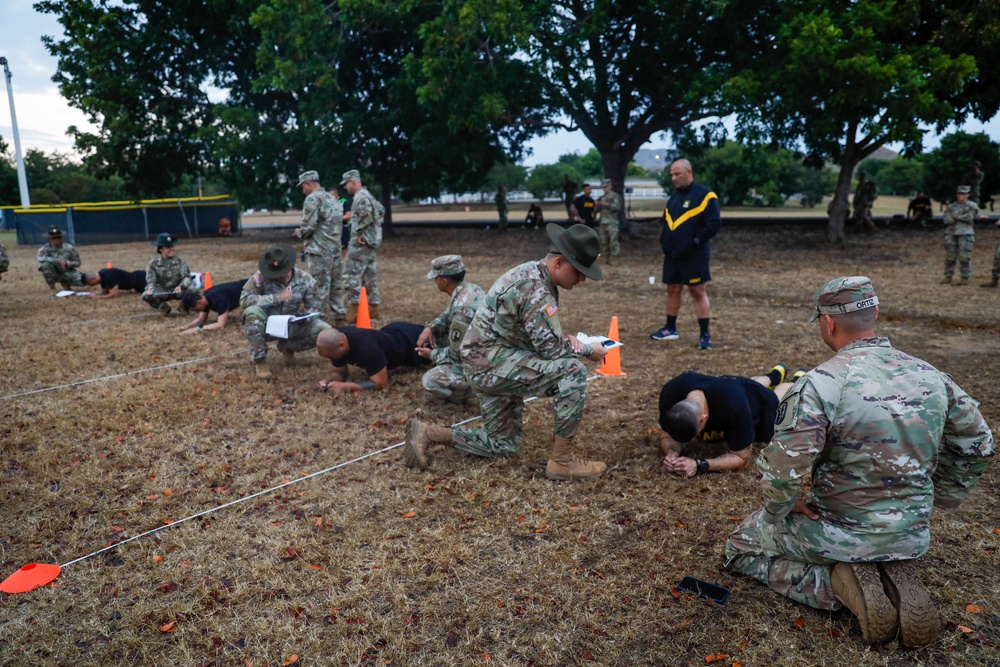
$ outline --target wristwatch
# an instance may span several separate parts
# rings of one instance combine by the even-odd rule
[[[708,473],[710,470],[709,462],[705,459],[699,459],[696,464],[697,466],[697,474],[703,474]]]

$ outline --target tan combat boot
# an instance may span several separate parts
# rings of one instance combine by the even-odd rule
[[[962,277],[957,281],[952,284],[955,286],[963,286],[968,284],[970,279],[966,277]]]
[[[835,597],[855,615],[861,628],[864,642],[871,644],[881,644],[891,640],[897,633],[897,612],[884,592],[881,576],[875,563],[842,563],[837,564],[831,572],[831,585]]]
[[[265,362],[254,363],[255,376],[258,380],[265,381],[270,381],[272,378],[272,374]]]
[[[348,304],[347,324],[356,324],[358,312],[359,304]]]
[[[984,288],[996,288],[1000,282],[1000,278],[993,276],[990,282],[979,285]]]
[[[380,315],[379,310],[379,304],[369,304],[369,315],[370,319],[379,319]]]
[[[286,363],[291,363],[294,358],[294,352],[289,349],[287,340],[279,340],[276,345],[277,350],[281,352]]]
[[[909,649],[928,646],[938,639],[941,627],[939,612],[931,599],[918,574],[918,565],[914,560],[879,563],[884,589],[898,613],[899,639],[902,646]]]
[[[162,317],[166,317],[170,315],[172,311],[172,307],[168,303],[164,303],[159,307],[159,311]]]
[[[557,480],[586,480],[598,478],[605,473],[606,465],[602,462],[585,460],[573,454],[573,439],[554,436],[552,449],[545,473],[546,478]]]
[[[429,447],[432,443],[449,445],[452,440],[452,432],[450,428],[433,425],[423,422],[415,418],[411,418],[408,424],[405,442],[404,459],[407,467],[426,470],[430,463]]]
[[[940,284],[944,285],[945,284],[950,284],[952,281],[952,276],[944,276],[942,280],[941,279]]]
[[[340,329],[341,328],[345,326],[347,326],[348,322],[346,319],[334,319],[334,323],[333,324],[334,328]]]

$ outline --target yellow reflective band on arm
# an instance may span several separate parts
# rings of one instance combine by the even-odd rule
[[[703,212],[706,208],[708,203],[711,199],[717,199],[717,195],[710,191],[705,197],[699,206],[686,212],[675,221],[671,217],[668,209],[665,210],[665,220],[670,230],[674,231],[682,224],[691,218],[696,216]]]

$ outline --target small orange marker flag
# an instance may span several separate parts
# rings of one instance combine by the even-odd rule
[[[356,325],[354,325],[358,328],[372,329],[366,288],[362,286],[361,288]]]
[[[61,570],[60,565],[31,563],[22,567],[4,580],[0,585],[0,591],[10,594],[22,593],[30,591],[40,586],[48,584],[58,576]]]
[[[597,372],[606,376],[623,376],[627,375],[623,371],[622,373],[620,347],[614,347],[608,351],[603,360],[601,367]],[[611,322],[608,335],[608,338],[615,341],[620,341],[618,320],[617,316],[613,316]]]
[[[113,269],[112,264],[111,262],[107,262],[107,264],[106,268],[109,269]]]
[[[206,272],[204,279],[204,289],[206,290],[212,288],[213,284],[210,272]]]

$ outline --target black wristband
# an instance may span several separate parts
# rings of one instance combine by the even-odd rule
[[[697,469],[697,474],[703,474],[707,473],[711,470],[708,461],[705,459],[700,459],[696,461]]]
[[[374,382],[370,380],[365,380],[355,383],[363,390],[375,390],[376,386]]]

